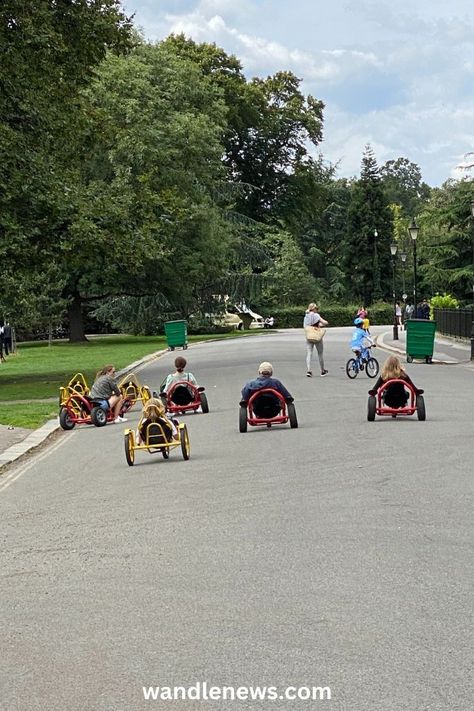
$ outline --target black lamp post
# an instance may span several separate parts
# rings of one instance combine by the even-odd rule
[[[405,252],[401,252],[400,254],[400,258],[402,262],[402,281],[403,293],[405,296],[402,298],[406,299],[405,289],[405,265],[407,257],[407,253]]]
[[[395,259],[397,251],[397,243],[391,243],[390,248],[392,259],[392,274],[393,296],[393,309],[394,313],[393,332],[393,340],[399,340],[398,331],[398,322],[396,312],[396,301],[395,278]]]
[[[473,236],[472,243],[472,257],[473,277],[473,283],[472,287],[473,295],[472,293],[473,299],[473,310],[474,308],[474,238]],[[470,203],[471,213],[471,214],[474,219],[474,199],[472,199]]]
[[[408,229],[410,236],[413,241],[413,257],[414,279],[414,285],[413,289],[414,297],[415,319],[417,316],[418,301],[417,298],[417,265],[416,244],[419,228],[416,223],[415,217],[413,218],[411,223]]]

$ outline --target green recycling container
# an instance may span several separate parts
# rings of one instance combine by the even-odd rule
[[[165,334],[169,350],[173,350],[177,347],[182,347],[183,349],[187,349],[187,322],[184,320],[168,321],[164,323]]]
[[[436,328],[436,322],[431,320],[423,319],[409,319],[406,323],[406,354],[407,362],[411,362],[415,359],[424,359],[427,363],[431,363],[434,349],[434,344]]]

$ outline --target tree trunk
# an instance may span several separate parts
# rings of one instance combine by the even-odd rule
[[[84,326],[82,310],[82,304],[80,296],[77,292],[74,296],[73,300],[69,305],[68,309],[69,327],[70,332],[69,341],[72,342],[80,342],[87,341],[84,330]]]

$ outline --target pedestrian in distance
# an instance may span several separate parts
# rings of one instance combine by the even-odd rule
[[[123,405],[124,399],[114,377],[116,373],[116,368],[112,365],[107,365],[98,372],[90,393],[91,398],[102,401],[105,409],[111,408],[114,414],[114,423],[117,424],[127,421],[125,417],[119,416]]]
[[[5,355],[9,355],[12,351],[12,330],[10,325],[8,321],[6,321],[3,327],[3,340],[5,351]]]
[[[319,361],[321,378],[327,375],[328,371],[325,367],[324,360],[324,352],[323,337],[318,341],[311,341],[306,338],[306,373],[307,377],[312,377],[312,371],[311,364],[314,348],[316,347]],[[318,312],[318,307],[313,301],[309,305],[304,317],[303,326],[304,328],[308,327],[323,328],[327,326],[328,322],[324,320]]]

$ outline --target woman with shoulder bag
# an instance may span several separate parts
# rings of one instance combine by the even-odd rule
[[[323,348],[324,327],[328,326],[328,322],[323,319],[318,312],[318,308],[316,304],[312,302],[308,306],[304,319],[303,325],[305,329],[306,343],[306,357],[307,377],[312,377],[311,363],[314,347],[316,347],[322,377],[326,376],[328,372],[324,367]]]

